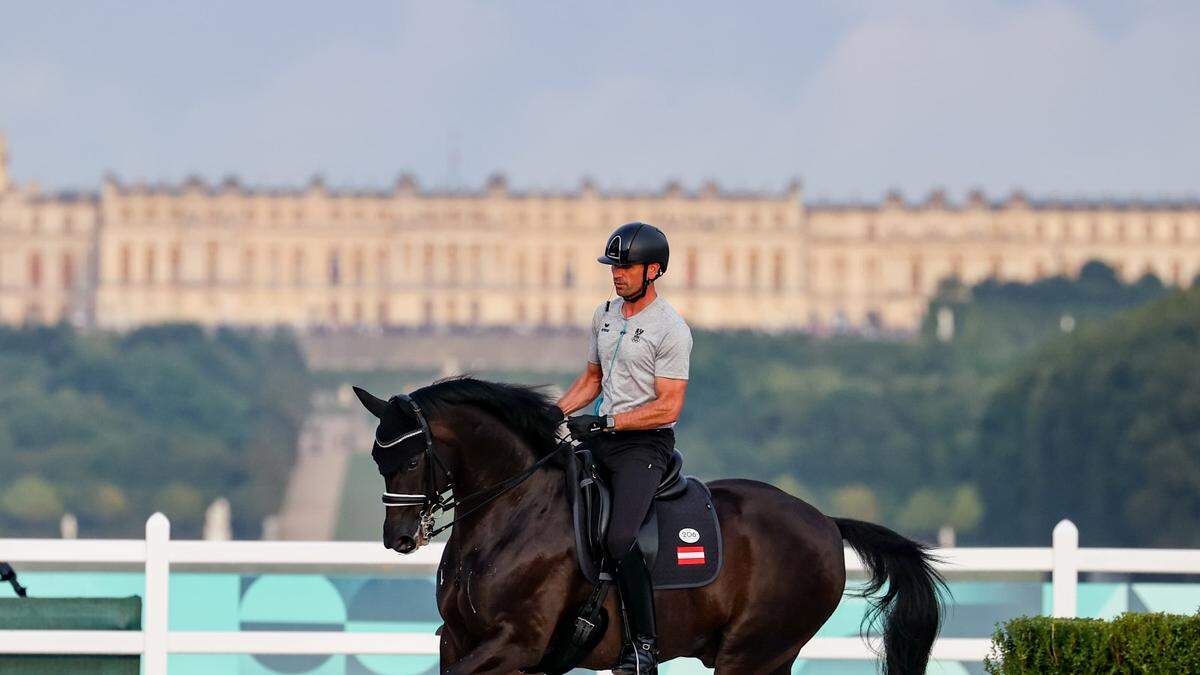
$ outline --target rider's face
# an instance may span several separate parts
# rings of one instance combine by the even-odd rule
[[[615,293],[622,297],[626,297],[637,293],[640,289],[642,284],[644,264],[630,264],[626,265],[610,265]],[[650,263],[649,278],[654,279],[658,267],[657,263]]]

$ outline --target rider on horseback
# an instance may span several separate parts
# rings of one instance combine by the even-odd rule
[[[666,236],[653,225],[637,222],[619,226],[609,237],[600,263],[611,266],[614,288],[620,299],[603,303],[594,313],[587,369],[556,404],[566,415],[582,408],[599,396],[592,413],[566,419],[575,438],[588,441],[601,465],[611,473],[613,508],[605,544],[610,561],[615,561],[614,571],[632,643],[626,643],[613,673],[635,675],[656,673],[657,644],[651,576],[636,543],[637,533],[650,508],[654,492],[674,450],[674,426],[682,408],[687,385],[692,336],[683,318],[657,293],[653,284],[667,269],[669,250]]]

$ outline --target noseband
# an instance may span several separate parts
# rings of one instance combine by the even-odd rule
[[[413,413],[419,425],[418,429],[403,434],[395,439],[384,442],[375,437],[375,444],[381,449],[388,449],[418,435],[423,435],[425,447],[422,452],[425,456],[427,471],[426,491],[422,494],[415,494],[382,492],[382,501],[385,507],[420,507],[419,517],[418,544],[423,544],[438,533],[434,529],[436,514],[452,507],[453,496],[446,498],[444,494],[452,489],[451,474],[446,465],[434,451],[430,427],[419,405],[406,394],[399,394],[391,398],[407,405]],[[442,471],[446,480],[446,486],[441,492],[437,488],[437,469]]]
[[[574,442],[569,435],[560,439],[557,447],[520,474],[459,499],[453,492],[452,474],[434,450],[432,436],[429,425],[419,405],[409,395],[399,394],[391,398],[409,406],[419,425],[418,429],[403,434],[393,440],[382,442],[375,436],[375,445],[380,449],[391,448],[419,435],[423,436],[427,473],[426,492],[419,494],[382,492],[382,503],[388,508],[419,507],[418,546],[425,544],[435,536],[451,527],[526,480],[556,456],[563,448],[571,446]],[[435,527],[437,515],[451,510],[457,511],[455,519],[440,527]],[[483,500],[461,514],[457,512],[459,506],[478,499]],[[445,486],[440,492],[437,488],[437,470],[444,474]]]

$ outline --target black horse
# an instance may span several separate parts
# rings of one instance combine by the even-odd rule
[[[535,389],[458,377],[385,401],[355,387],[364,406],[379,419],[373,451],[386,481],[387,512],[383,530],[383,545],[407,554],[427,541],[438,496],[451,486],[460,500],[471,494],[480,498],[457,504],[457,520],[445,548],[437,579],[437,603],[444,622],[440,643],[441,672],[456,675],[530,673],[545,656],[556,628],[586,600],[591,588],[578,569],[561,468],[548,459],[560,448],[550,401]],[[940,623],[942,583],[925,548],[879,525],[825,516],[810,505],[767,484],[749,480],[719,480],[708,484],[722,524],[724,567],[714,583],[698,589],[656,591],[661,658],[694,657],[723,675],[788,674],[799,652],[833,612],[843,596],[845,577],[843,539],[863,558],[871,577],[865,592],[870,597],[888,585],[869,620],[882,617],[886,674],[923,674]],[[606,670],[616,661],[620,646],[620,625],[615,621],[581,667]],[[619,617],[614,597],[607,598],[608,616]]]

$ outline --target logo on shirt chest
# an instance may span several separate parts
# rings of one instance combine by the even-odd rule
[[[609,332],[609,323],[604,323],[602,328],[601,328],[600,332]]]
[[[640,328],[636,328],[634,332],[632,339],[633,342],[640,342],[640,339],[644,333],[644,329]]]

